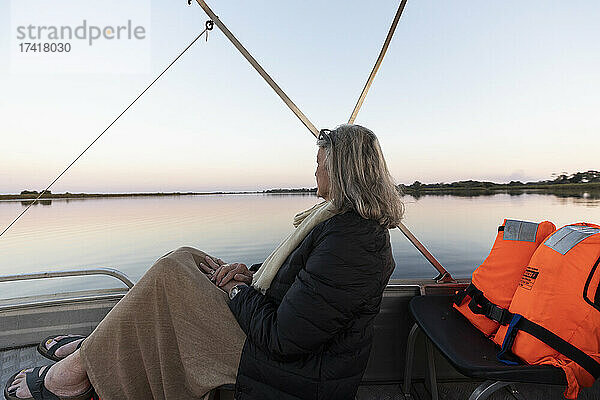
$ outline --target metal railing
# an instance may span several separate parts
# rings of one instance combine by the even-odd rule
[[[10,282],[43,279],[80,276],[101,275],[111,276],[119,280],[123,283],[130,289],[135,285],[128,276],[122,272],[116,269],[103,267],[98,267],[96,268],[59,271],[53,271],[33,273],[26,273],[0,276],[0,283],[5,282]]]

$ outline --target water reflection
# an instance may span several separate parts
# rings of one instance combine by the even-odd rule
[[[41,199],[35,202],[32,200],[20,201],[21,205],[25,207],[26,207],[34,203],[33,205],[34,206],[40,205],[44,206],[48,206],[52,204],[52,200],[50,199]]]
[[[229,261],[241,261],[248,264],[261,262],[292,229],[292,218],[295,213],[310,207],[320,200],[313,195],[285,194],[241,194],[237,195],[218,195],[55,200],[43,207],[32,207],[15,226],[0,239],[0,274],[7,274],[58,269],[71,269],[94,266],[110,266],[121,270],[137,280],[155,260],[172,249],[186,245],[196,247]],[[487,255],[497,232],[496,228],[505,217],[532,221],[551,220],[558,226],[580,221],[600,223],[600,199],[591,195],[569,197],[536,193],[497,193],[492,195],[478,196],[429,195],[404,197],[407,211],[405,223],[455,277],[468,277]],[[432,278],[435,272],[398,230],[390,231],[397,268],[393,278]],[[0,206],[0,225],[5,226],[23,209],[20,201],[1,201]],[[53,280],[47,282],[37,281],[34,290],[48,293],[68,284]],[[0,284],[0,297],[7,297],[24,290]],[[86,288],[104,285],[86,281]]]

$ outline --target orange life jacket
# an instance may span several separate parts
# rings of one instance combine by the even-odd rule
[[[493,339],[502,348],[498,358],[503,360],[507,353],[511,352],[529,364],[548,364],[564,369],[568,385],[564,396],[574,400],[583,386],[591,386],[600,375],[600,225],[579,223],[563,227],[551,235],[537,249],[523,273],[509,308],[511,314],[510,323],[506,326],[501,326]]]
[[[498,321],[502,321],[508,307],[524,270],[536,249],[556,228],[552,222],[547,221],[536,223],[505,219],[503,224],[499,227],[496,239],[489,255],[484,261],[474,272],[472,276],[472,284],[465,290],[456,295],[454,307],[461,313],[479,330],[489,337],[495,333],[500,325]]]

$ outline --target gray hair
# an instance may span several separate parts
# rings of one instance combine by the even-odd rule
[[[320,134],[316,144],[325,151],[325,165],[329,175],[329,198],[338,212],[342,213],[352,209],[366,219],[376,220],[379,224],[387,228],[394,228],[400,223],[404,212],[404,208],[400,192],[388,170],[378,139],[372,131],[362,126],[346,124],[338,126],[335,130]]]

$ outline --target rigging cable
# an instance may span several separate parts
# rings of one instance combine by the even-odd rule
[[[315,137],[319,136],[316,128],[283,91],[229,30],[207,4],[204,0],[196,0],[199,5],[236,48],[246,59],[279,96],[291,110],[311,132]],[[405,6],[407,0],[402,0],[375,65],[363,90],[350,119],[352,124],[360,108],[383,59]],[[454,280],[449,273],[441,264],[401,221],[398,227],[405,236],[439,273],[435,280],[439,282],[450,282]]]
[[[209,20],[205,24],[205,29],[192,40],[188,46],[184,48],[158,76],[118,115],[81,153],[41,192],[36,199],[29,204],[0,234],[0,237],[11,228],[29,209],[32,206],[72,167],[111,127],[149,90],[171,67],[190,47],[201,37],[206,33],[208,39],[208,31],[212,30],[214,26],[213,21]]]

